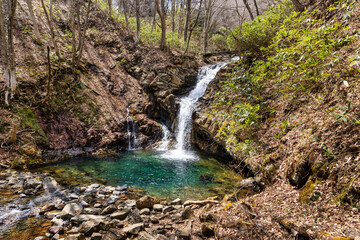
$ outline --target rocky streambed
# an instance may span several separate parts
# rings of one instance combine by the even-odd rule
[[[26,236],[20,234],[21,239],[34,239],[38,240],[45,239],[66,239],[70,240],[87,239],[140,239],[144,240],[151,239],[193,239],[212,238],[215,234],[215,223],[219,220],[215,213],[221,206],[220,202],[215,200],[193,201],[183,202],[180,198],[172,201],[135,193],[126,186],[109,186],[98,184],[93,184],[86,186],[76,186],[64,187],[60,185],[49,174],[22,172],[7,170],[0,172],[0,190],[1,194],[0,221],[0,238],[5,239],[19,239],[19,225],[30,219],[41,219],[41,224],[28,225],[27,228],[34,228],[31,234]]]

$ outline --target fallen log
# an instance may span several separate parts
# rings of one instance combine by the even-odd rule
[[[199,205],[214,204],[220,204],[220,202],[215,200],[206,200],[198,201],[194,201],[188,200],[190,201],[186,201],[184,204],[184,206],[193,205]]]

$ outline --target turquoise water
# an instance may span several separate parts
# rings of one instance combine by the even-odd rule
[[[148,151],[133,151],[131,152],[103,157],[97,157],[91,156],[74,158],[67,162],[56,165],[41,168],[41,170],[49,172],[58,180],[63,183],[72,184],[87,184],[95,182],[104,182],[110,185],[122,185],[126,184],[133,188],[142,190],[148,194],[171,199],[178,197],[185,199],[200,199],[218,195],[222,196],[233,191],[233,185],[240,177],[225,165],[221,164],[213,158],[199,155],[199,160],[185,161],[170,159],[164,156],[164,152]]]

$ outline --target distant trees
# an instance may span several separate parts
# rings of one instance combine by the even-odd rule
[[[3,69],[6,86],[5,93],[5,103],[9,106],[9,93],[11,98],[14,96],[17,84],[16,76],[14,47],[13,38],[14,23],[17,4],[17,0],[4,0],[0,2],[0,45]]]

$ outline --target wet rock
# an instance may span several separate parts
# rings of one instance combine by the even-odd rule
[[[82,200],[81,203],[82,206],[85,207],[89,207],[89,205],[86,201]]]
[[[170,205],[181,205],[182,204],[182,200],[179,198],[176,199],[170,202]]]
[[[140,211],[140,215],[150,215],[150,209],[149,208],[145,208],[141,210]]]
[[[10,176],[8,179],[8,185],[13,185],[17,184],[19,180],[18,179],[18,178],[14,176]]]
[[[45,218],[50,219],[54,219],[52,218],[57,217],[61,215],[61,212],[57,210],[53,211],[47,212],[44,214]]]
[[[105,215],[110,214],[116,211],[117,210],[117,206],[113,204],[108,206],[101,212],[101,215]]]
[[[49,232],[55,235],[55,234],[60,233],[58,234],[63,234],[64,230],[62,226],[53,226],[49,228]]]
[[[202,235],[206,237],[210,237],[215,235],[215,231],[213,226],[210,225],[205,223],[206,224],[202,224],[201,229]]]
[[[35,178],[29,178],[31,179],[27,179],[24,184],[23,188],[24,190],[33,189],[37,189],[41,187],[42,187],[42,182],[39,180]]]
[[[59,234],[55,234],[52,238],[52,240],[59,240],[60,239],[60,235]]]
[[[153,206],[153,210],[157,212],[162,212],[163,208],[163,205],[159,204],[154,204]]]
[[[130,211],[130,209],[123,209],[125,210],[117,211],[115,212],[110,215],[110,218],[121,220],[124,220],[128,215]]]
[[[65,202],[63,200],[59,199],[58,198],[55,202],[55,208],[59,210],[63,209],[65,206]]]
[[[46,239],[42,236],[38,236],[40,237],[37,237],[33,240],[44,240]]]
[[[144,224],[142,223],[137,223],[135,224],[130,225],[127,227],[123,228],[123,232],[127,235],[137,235],[140,231],[144,230]]]
[[[55,179],[49,176],[48,176],[44,178],[43,179],[42,181],[44,190],[50,192],[54,192],[60,190],[60,186],[56,181]]]
[[[65,222],[60,218],[58,218],[56,217],[52,219],[51,222],[52,223],[57,226],[64,226]]]
[[[139,233],[138,240],[155,240],[155,238],[151,235],[145,231],[143,231]]]
[[[186,225],[182,230],[181,228],[180,235],[180,239],[188,240],[191,239],[192,226],[192,222],[191,221],[187,221]]]
[[[101,240],[102,238],[102,234],[98,233],[93,233],[91,236],[91,240]]]
[[[67,234],[74,234],[72,233],[76,234],[74,233],[79,233],[79,228],[78,227],[75,227],[71,228],[71,230],[67,231]]]
[[[136,201],[136,207],[139,209],[148,208],[152,208],[153,206],[157,201],[152,197],[146,195],[146,196],[141,197],[141,198]]]
[[[117,186],[115,189],[115,190],[120,191],[126,191],[128,189],[128,185],[126,184],[122,186]]]
[[[39,214],[42,215],[46,212],[48,212],[56,209],[55,204],[51,203],[47,203],[49,204],[46,204],[42,207],[41,208]]]
[[[61,212],[60,217],[61,215],[61,218],[69,219],[75,216],[80,214],[82,212],[83,208],[81,204],[77,203],[70,203],[66,205],[65,206]]]

